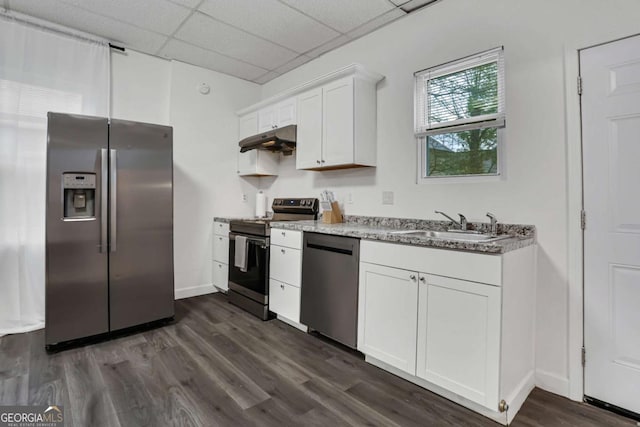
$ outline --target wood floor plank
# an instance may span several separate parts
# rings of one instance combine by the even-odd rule
[[[287,378],[279,375],[271,369],[269,359],[262,358],[259,353],[249,351],[222,334],[211,338],[211,343],[217,350],[221,354],[235,366],[254,380],[256,384],[274,400],[286,409],[289,414],[298,415],[305,413],[317,406],[315,401],[304,394],[298,386]]]
[[[0,405],[24,402],[41,405],[55,404],[64,406],[66,426],[131,426],[146,425],[195,427],[200,426],[330,426],[496,426],[494,422],[454,403],[367,363],[358,355],[276,320],[264,322],[228,303],[225,295],[213,294],[176,301],[176,322],[161,327],[51,354],[44,352],[44,331],[0,337]],[[526,401],[511,425],[517,427],[598,427],[602,426],[625,427],[637,426],[634,421],[588,405],[535,389]]]
[[[206,339],[196,333],[187,325],[178,325],[175,330],[175,339],[181,342],[183,350],[188,351],[193,361],[199,365],[200,369],[204,372],[214,381],[244,410],[270,398],[269,394],[262,389],[254,382],[253,378],[248,375],[222,356],[216,349],[214,344],[215,336],[210,336]]]
[[[28,375],[21,375],[0,380],[0,406],[17,405],[28,405]]]
[[[0,339],[0,380],[2,380],[27,374],[29,361],[29,340],[27,334],[14,334],[5,336]]]
[[[120,426],[115,409],[106,387],[98,364],[90,354],[85,357],[66,358],[64,362],[66,385],[68,387],[70,400],[68,409],[75,426]]]
[[[368,426],[380,426],[399,427],[400,425],[380,413],[373,407],[361,402],[357,399],[341,390],[334,388],[324,381],[319,379],[314,379],[303,384],[304,391],[311,396],[349,425]]]
[[[206,425],[215,425],[226,426],[241,425],[251,426],[255,425],[245,414],[241,407],[228,395],[222,387],[207,375],[191,357],[187,351],[179,347],[173,347],[158,353],[158,360],[162,363],[167,375],[175,378],[185,391],[189,399],[194,402],[193,411]]]

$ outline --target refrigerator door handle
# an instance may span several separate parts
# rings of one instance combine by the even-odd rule
[[[107,252],[108,248],[107,238],[108,228],[108,190],[107,192],[108,184],[108,156],[107,149],[101,149],[101,172],[100,193],[101,201],[100,199],[101,213],[100,238],[100,252],[103,253]]]
[[[117,248],[117,150],[113,149],[110,149],[110,181],[109,185],[110,201],[110,252],[116,252]]]

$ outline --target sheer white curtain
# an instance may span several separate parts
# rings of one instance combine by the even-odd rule
[[[44,326],[45,210],[46,131],[47,124],[46,113],[51,111],[108,116],[109,88],[109,45],[81,39],[0,16],[0,335],[34,330]]]

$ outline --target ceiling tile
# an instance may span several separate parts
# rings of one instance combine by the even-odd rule
[[[411,12],[422,7],[427,5],[431,3],[434,3],[438,0],[410,0],[402,5],[402,9],[407,12]]]
[[[144,29],[157,32],[162,34],[171,35],[191,12],[191,10],[164,0],[111,0],[107,1],[101,0],[61,0],[64,2],[86,10],[90,12],[116,19]]]
[[[168,44],[161,50],[160,54],[165,57],[174,59],[220,72],[248,80],[253,80],[263,75],[269,71],[225,56],[177,40],[170,40]]]
[[[269,70],[274,69],[292,60],[297,56],[295,52],[262,39],[224,23],[212,19],[202,13],[194,13],[175,34],[176,38],[207,49],[244,61]]]
[[[351,38],[357,38],[362,36],[375,30],[380,27],[401,17],[406,15],[406,13],[399,9],[394,9],[380,16],[379,16],[357,28],[347,34]]]
[[[325,44],[305,53],[305,55],[314,58],[349,42],[351,39],[346,36],[340,36],[332,40]]]
[[[397,6],[403,5],[404,4],[408,2],[410,0],[389,0]]]
[[[279,76],[279,74],[275,72],[272,71],[252,81],[256,82],[254,83],[262,84],[266,83],[271,80]]]
[[[154,53],[167,41],[166,37],[113,19],[104,17],[56,0],[13,0],[10,4],[10,9],[42,19],[102,37],[146,53]]]
[[[174,3],[187,7],[194,9],[192,8],[194,8],[199,4],[201,0],[168,0]]]
[[[283,65],[283,66],[276,68],[274,71],[280,74],[283,74],[296,68],[311,60],[313,58],[303,55],[301,55],[288,63]]]
[[[298,0],[280,0],[285,3],[335,29],[340,32],[345,33],[394,8],[394,4],[386,0],[324,0],[320,1]]]
[[[307,51],[336,37],[339,33],[276,0],[206,0],[200,5],[199,10],[219,20],[244,30],[255,35],[286,47],[300,53]]]

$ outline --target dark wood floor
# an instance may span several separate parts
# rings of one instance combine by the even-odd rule
[[[169,425],[192,426],[391,426],[498,426],[491,421],[449,401],[365,363],[362,359],[313,336],[305,334],[278,321],[262,322],[228,304],[224,295],[211,295],[177,301],[177,323],[160,328],[50,355],[45,354],[43,331],[0,337],[0,405],[27,404],[62,404],[65,408],[67,426],[160,426]],[[511,425],[522,426],[635,426],[636,422],[535,389]]]

